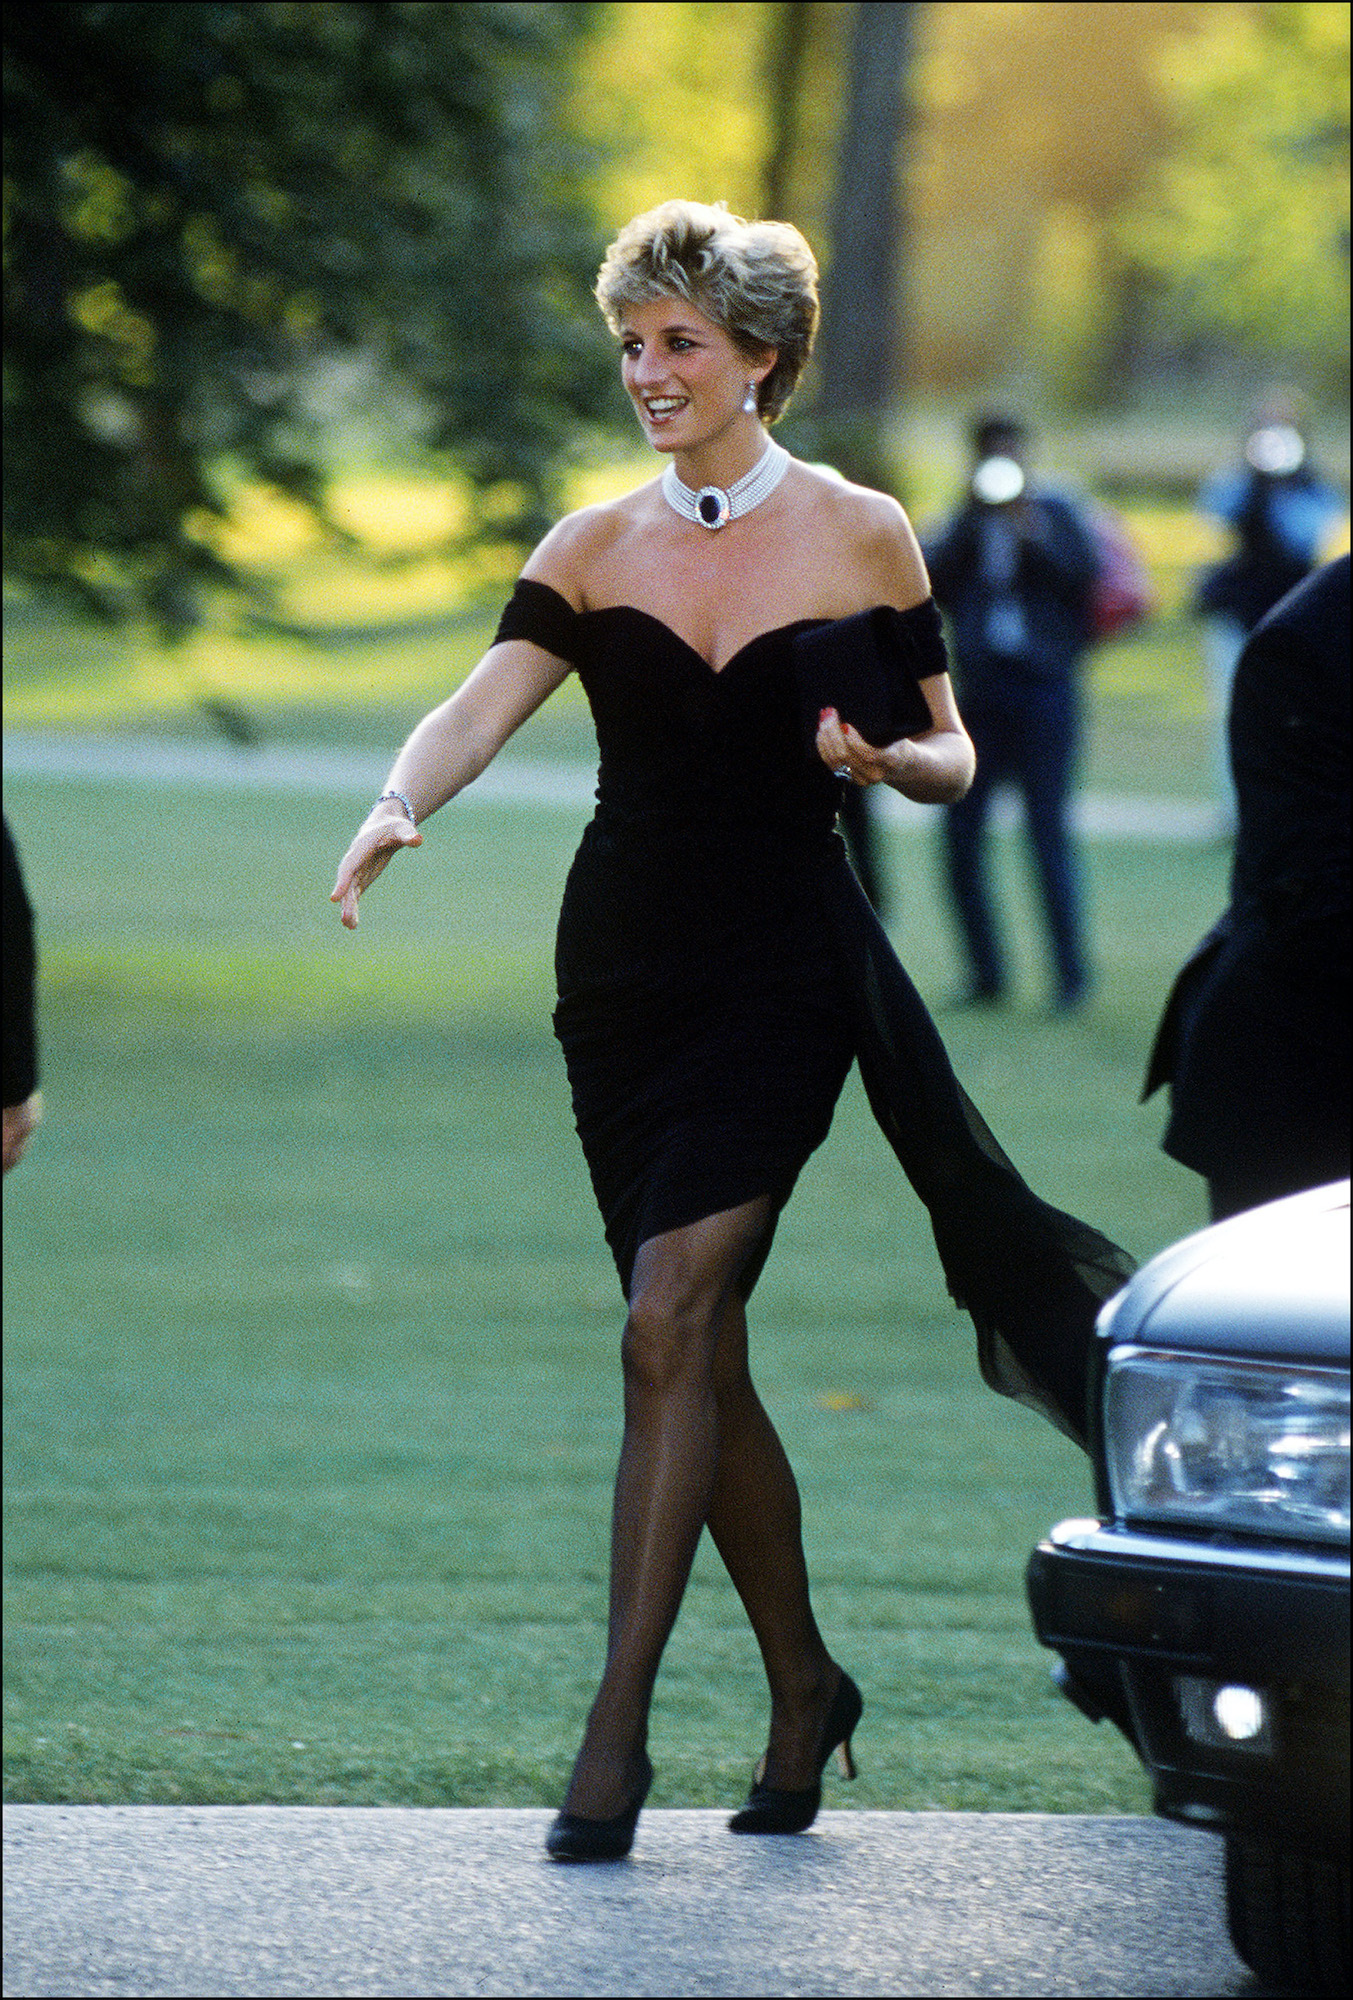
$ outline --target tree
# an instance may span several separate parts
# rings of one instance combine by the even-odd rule
[[[630,2],[606,7],[566,108],[570,124],[590,141],[600,158],[591,180],[595,205],[611,235],[630,217],[671,198],[727,202],[733,213],[752,214],[759,198],[758,171],[764,152],[764,106],[760,75],[763,19],[775,9],[758,0],[663,0],[663,5]]]
[[[914,73],[916,131],[907,180],[912,243],[907,280],[913,381],[926,392],[966,397],[1001,382],[1007,395],[1050,393],[1055,401],[1093,407],[1120,389],[1119,320],[1130,308],[1134,266],[1114,242],[1112,218],[1134,196],[1171,135],[1156,70],[1167,46],[1177,66],[1186,65],[1199,7],[1146,0],[1118,9],[1079,0],[1045,0],[1015,7],[1002,0],[967,0],[966,4],[930,5],[922,11]]]
[[[474,534],[530,543],[555,514],[557,473],[578,426],[609,406],[611,360],[588,295],[599,252],[556,114],[561,82],[595,10],[578,4],[279,4],[26,4],[5,10],[5,515],[8,569],[114,620],[148,612],[168,637],[191,625],[202,588],[245,584],[211,547],[210,518],[224,511],[221,470],[230,463],[323,511],[324,471],[298,393],[308,373],[336,348],[359,352],[417,402],[427,444],[452,456],[476,495]]]
[[[812,21],[812,0],[780,0],[766,9],[768,22],[765,62],[765,84],[768,110],[769,144],[762,177],[761,216],[772,219],[785,219],[789,214],[791,177],[799,141],[800,108]]]
[[[831,253],[823,288],[816,415],[820,450],[849,478],[884,488],[896,483],[881,436],[898,388],[899,272],[901,225],[898,159],[916,5],[866,2],[853,10],[831,221]]]
[[[1160,80],[1178,121],[1174,144],[1121,225],[1122,240],[1154,278],[1156,327],[1225,340],[1308,367],[1324,391],[1345,394],[1348,345],[1349,162],[1349,16],[1345,6],[1292,0],[1245,9],[1215,5],[1202,10],[1201,32],[1190,42],[1187,64],[1166,58]]]

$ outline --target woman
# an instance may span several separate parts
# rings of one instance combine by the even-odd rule
[[[669,461],[661,479],[561,521],[528,560],[490,651],[455,696],[418,725],[342,863],[332,896],[355,927],[360,897],[400,848],[420,845],[419,823],[480,774],[508,737],[576,667],[592,704],[601,753],[597,808],[568,878],[558,932],[556,1031],[565,1051],[577,1123],[629,1310],[622,1342],[625,1426],[615,1494],[607,1664],[548,1851],[563,1861],[625,1854],[652,1777],[645,1746],[651,1692],[703,1527],[709,1527],[759,1641],[772,1696],[768,1747],[735,1832],[799,1832],[817,1813],[824,1765],[838,1748],[845,1768],[862,1698],[822,1641],[811,1607],[794,1477],[748,1373],[745,1307],[799,1169],[824,1136],[851,1060],[858,1055],[877,1116],[929,1207],[950,1281],[977,1320],[987,1378],[1077,1428],[1093,1307],[1125,1274],[1113,1247],[1031,1196],[959,1090],[931,1024],[853,879],[833,824],[845,784],[890,784],[916,801],[951,802],[971,783],[974,755],[954,704],[926,574],[911,528],[896,502],[795,461],[766,435],[803,370],[817,325],[816,266],[804,238],[784,223],[745,223],[720,208],[673,201],[629,223],[603,261],[597,300],[622,349],[622,377],[647,440]],[[876,747],[829,699],[801,731],[802,690],[825,671],[845,684],[870,646],[921,708],[914,732]],[[1049,1299],[1064,1306],[1065,1346],[1044,1369]],[[1012,1260],[1029,1274],[1030,1295],[1007,1299]]]

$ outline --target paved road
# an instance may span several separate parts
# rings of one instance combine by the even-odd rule
[[[4,736],[5,776],[34,776],[82,783],[140,782],[220,789],[287,790],[370,798],[383,784],[391,761],[389,755],[290,745],[241,750],[217,742],[147,736],[94,736],[15,731]],[[1125,796],[1090,792],[1079,795],[1072,806],[1076,827],[1086,838],[1198,842],[1217,837],[1217,809],[1207,803],[1168,797]],[[462,796],[462,803],[565,809],[582,815],[590,807],[595,785],[594,767],[508,755],[501,756]],[[902,823],[923,823],[935,812],[880,787],[880,807],[887,818]],[[1014,799],[997,799],[996,824],[1012,824],[1017,811]]]
[[[4,1995],[831,1996],[841,1995],[1224,1996],[1262,1994],[1230,1949],[1222,1919],[1219,1841],[1147,1818],[828,1811],[808,1837],[775,1841],[730,1838],[721,1812],[665,1809],[645,1815],[633,1856],[624,1863],[569,1869],[545,1861],[541,1843],[550,1815],[536,1810],[12,1806],[5,1810]]]

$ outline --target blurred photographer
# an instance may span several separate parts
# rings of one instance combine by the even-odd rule
[[[1079,668],[1090,640],[1089,603],[1101,562],[1090,523],[1070,496],[1035,485],[1029,474],[1029,434],[1018,418],[992,414],[977,419],[969,430],[974,464],[963,504],[923,548],[935,597],[949,619],[956,680],[977,758],[977,776],[965,799],[945,811],[944,835],[948,885],[970,968],[965,1004],[997,1005],[1007,993],[1008,977],[988,880],[986,833],[992,791],[1003,782],[1015,785],[1022,794],[1050,944],[1054,1012],[1075,1010],[1089,991],[1079,877],[1068,817],[1081,731]]]
[[[1242,463],[1214,475],[1199,492],[1198,509],[1226,526],[1236,537],[1236,547],[1225,559],[1202,572],[1195,605],[1202,618],[1210,705],[1214,726],[1214,766],[1226,833],[1235,829],[1235,796],[1227,752],[1226,721],[1237,662],[1247,636],[1275,604],[1315,569],[1344,514],[1344,501],[1313,469],[1298,407],[1293,397],[1277,393],[1256,407],[1244,446]]]

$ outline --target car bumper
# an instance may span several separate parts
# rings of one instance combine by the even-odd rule
[[[1347,1846],[1349,1831],[1349,1561],[1339,1552],[1197,1542],[1164,1533],[1140,1533],[1097,1521],[1068,1521],[1053,1529],[1030,1558],[1026,1585],[1040,1642],[1061,1655],[1058,1684],[1087,1715],[1113,1719],[1133,1743],[1152,1780],[1157,1811],[1195,1825],[1280,1840],[1289,1847]],[[1222,1689],[1250,1690],[1251,1696],[1218,1696]]]

